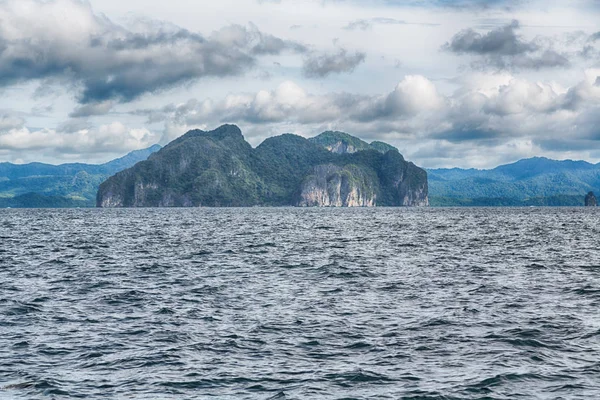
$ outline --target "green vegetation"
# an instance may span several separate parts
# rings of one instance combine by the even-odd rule
[[[459,169],[446,169],[428,170],[431,204],[435,206],[541,206],[576,206],[583,205],[585,196],[589,191],[600,192],[600,166],[581,161],[557,161],[544,158],[532,158],[501,166],[491,170]]]
[[[352,149],[327,151],[328,141],[320,141],[334,134],[336,138],[343,137],[346,142],[360,145],[362,141],[347,134],[327,133],[318,136],[319,140],[307,139],[290,134],[270,138],[254,149],[245,141],[241,132],[237,126],[225,125],[211,132],[191,131],[168,145],[149,159],[110,178],[99,187],[97,202],[98,206],[144,207],[149,206],[277,206],[298,204],[300,194],[307,177],[315,173],[317,167],[332,164],[343,168],[344,181],[363,189],[366,194],[377,191],[377,205],[411,205],[410,198],[426,204],[427,190],[427,177],[424,171],[405,161],[397,151],[390,151],[385,154],[369,148],[354,153]],[[418,196],[414,196],[409,192],[419,192]]]
[[[88,207],[93,207],[93,203],[88,200],[82,200],[74,199],[58,196],[47,196],[35,193],[29,193],[9,198],[0,198],[0,208],[65,208]]]
[[[389,151],[398,151],[398,149],[386,143],[379,141],[374,141],[373,143],[372,141],[370,145],[371,149],[372,149],[385,154]]]
[[[100,184],[110,176],[121,170],[131,167],[141,160],[147,159],[149,155],[159,150],[160,146],[156,145],[147,149],[132,152],[123,157],[101,165],[79,164],[73,164],[53,165],[37,163],[18,165],[7,163],[0,163],[0,207],[22,207],[26,208],[37,207],[94,207],[97,191]]]
[[[379,141],[375,141],[370,144],[360,139],[343,132],[333,131],[326,131],[315,137],[309,139],[309,141],[315,144],[335,153],[354,153],[359,151],[374,150],[384,154],[391,150],[398,151],[396,148],[386,143]]]
[[[319,146],[326,148],[331,151],[338,153],[351,153],[370,149],[370,145],[360,139],[343,132],[331,131],[321,133],[321,134],[308,140]]]
[[[476,198],[472,199],[464,198],[442,197],[430,197],[430,205],[434,207],[529,207],[533,206],[548,207],[567,206],[574,207],[583,205],[582,196],[557,195],[559,196],[539,197],[522,200],[512,198]]]

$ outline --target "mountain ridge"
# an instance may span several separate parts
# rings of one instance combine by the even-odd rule
[[[155,145],[148,148],[133,151],[121,157],[102,164],[68,163],[56,165],[36,162],[25,164],[0,163],[0,207],[95,207],[95,199],[98,186],[108,177],[121,170],[129,167],[147,158],[152,154],[160,149],[161,145]]]
[[[536,205],[559,206],[582,206],[586,194],[591,191],[600,194],[600,163],[594,164],[584,160],[555,160],[545,157],[532,157],[488,169],[464,168],[443,168],[427,169],[429,198],[432,206],[527,206]],[[96,195],[99,185],[109,176],[153,155],[163,147],[155,145],[148,148],[131,152],[124,156],[101,164],[69,163],[56,165],[37,162],[25,164],[15,164],[0,161],[0,207],[92,207],[96,205]],[[343,156],[356,153],[352,147],[361,142],[362,150],[376,150],[383,154],[396,148],[383,142],[376,141],[369,143],[343,132],[327,131],[307,140],[323,147],[334,144]],[[175,145],[193,137],[203,136],[210,133],[196,128],[168,144]],[[289,133],[290,142],[306,147],[306,139]],[[271,142],[281,143],[280,139],[268,138],[258,146],[269,147]],[[244,137],[238,127],[234,137]],[[269,156],[274,157],[276,150],[272,150]],[[344,170],[335,172],[344,175]],[[321,172],[333,170],[325,168]],[[341,137],[342,145],[337,144]]]
[[[538,205],[569,206],[583,205],[584,197],[589,191],[600,192],[600,164],[594,164],[581,160],[554,160],[544,157],[534,157],[499,166],[492,169],[464,169],[458,168],[428,169],[432,205],[438,206],[471,205],[495,205],[502,206],[508,204],[518,206]]]
[[[375,150],[384,153],[390,150],[394,150],[398,151],[398,149],[386,143],[379,141],[375,141],[368,143],[359,138],[353,136],[347,133],[339,131],[325,131],[318,135],[307,139],[311,142],[321,146],[334,153],[342,154],[368,150]]]

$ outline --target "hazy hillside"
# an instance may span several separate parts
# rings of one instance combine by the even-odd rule
[[[558,161],[545,158],[530,158],[489,170],[463,169],[432,169],[428,170],[431,205],[550,205],[554,206],[583,205],[584,196],[590,191],[600,192],[600,164],[591,164],[584,161]]]
[[[100,165],[78,163],[54,165],[39,163],[34,163],[19,165],[8,163],[0,163],[0,207],[89,207],[95,205],[95,198],[98,186],[108,177],[139,162],[146,159],[155,152],[160,150],[161,146],[156,145],[146,149],[134,151],[122,157]]]

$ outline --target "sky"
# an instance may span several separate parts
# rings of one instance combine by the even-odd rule
[[[270,136],[291,132],[308,138],[328,130],[344,131],[368,141],[381,140],[396,146],[407,159],[423,167],[489,168],[532,156],[600,162],[600,3],[592,0],[553,1],[519,0],[221,0],[217,1],[161,0],[0,0],[0,162],[104,162],[134,150],[167,143],[191,129],[211,130],[225,123],[237,124],[254,147]]]

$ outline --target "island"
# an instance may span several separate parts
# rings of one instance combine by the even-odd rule
[[[240,129],[234,125],[224,125],[212,131],[192,130],[173,141],[145,160],[112,176],[100,185],[97,195],[97,207],[107,208],[130,207],[237,207],[270,206],[331,207],[363,207],[386,206],[424,207],[429,206],[427,172],[404,159],[398,150],[392,146],[381,142],[368,143],[342,132],[326,132],[309,139],[291,133],[268,138],[254,149],[244,138]]]
[[[585,200],[585,206],[588,207],[596,207],[597,205],[597,199],[593,192],[590,192],[586,195]]]

